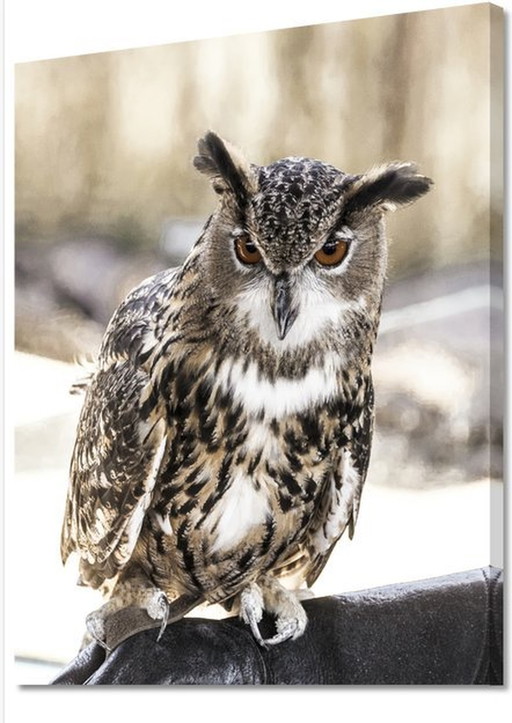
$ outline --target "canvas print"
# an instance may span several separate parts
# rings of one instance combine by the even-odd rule
[[[38,532],[37,566],[21,585],[16,632],[18,681],[23,684],[88,685],[502,685],[502,489],[503,475],[502,202],[502,10],[481,4],[20,64],[16,76],[16,489],[32,501],[24,523]],[[19,553],[24,565],[34,558],[32,545],[20,529]],[[30,616],[31,590],[40,589],[40,616]]]

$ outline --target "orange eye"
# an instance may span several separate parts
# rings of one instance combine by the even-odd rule
[[[261,253],[246,235],[238,237],[235,241],[235,250],[238,260],[245,264],[255,264],[262,260]]]
[[[315,253],[314,257],[321,265],[328,266],[334,266],[340,264],[348,253],[349,243],[346,239],[335,239],[330,239]]]

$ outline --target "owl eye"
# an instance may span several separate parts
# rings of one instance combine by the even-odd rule
[[[255,245],[248,236],[242,235],[235,239],[235,251],[239,261],[244,264],[255,264],[262,260],[261,254]]]
[[[329,239],[315,254],[314,257],[322,266],[332,266],[339,265],[345,257],[349,248],[349,241],[344,238],[337,239],[339,238],[334,237]]]

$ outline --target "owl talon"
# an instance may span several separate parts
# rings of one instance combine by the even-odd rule
[[[106,621],[109,610],[104,610],[104,606],[87,615],[85,623],[87,632],[84,636],[81,647],[82,650],[85,647],[91,642],[95,642],[105,649],[109,653],[110,649],[106,642]]]
[[[267,576],[259,579],[265,609],[276,617],[276,634],[272,637],[260,641],[261,645],[266,648],[276,645],[287,640],[294,640],[303,634],[307,625],[307,614],[299,600],[299,594],[284,587],[272,576]],[[302,589],[301,593],[308,592]]]
[[[167,596],[161,591],[155,591],[155,592],[151,600],[147,606],[147,612],[149,616],[156,620],[161,620],[161,624],[157,638],[157,642],[160,640],[168,623],[169,615],[169,609],[170,605]]]
[[[303,634],[307,624],[307,614],[294,593],[285,590],[274,580],[262,589],[258,584],[252,583],[243,590],[240,596],[240,616],[243,621],[250,626],[253,634],[258,643],[265,649],[290,639],[294,640]],[[264,593],[266,593],[269,612],[276,614],[276,635],[266,639],[262,637],[258,625],[262,618],[265,607]]]
[[[259,630],[258,624],[262,619],[264,607],[262,594],[258,584],[252,583],[242,591],[240,598],[240,616],[243,621],[250,626],[252,632],[258,643],[264,646],[264,641]]]
[[[290,618],[277,618],[276,625],[277,633],[272,638],[264,639],[262,642],[265,648],[268,648],[281,643],[287,640],[294,640],[299,637],[304,633],[307,623],[307,617],[305,611],[304,611],[296,617]]]

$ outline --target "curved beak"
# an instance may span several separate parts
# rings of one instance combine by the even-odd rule
[[[273,306],[273,316],[276,324],[278,339],[283,340],[289,331],[298,316],[298,308],[294,305],[290,277],[288,273],[282,272],[275,280]]]

